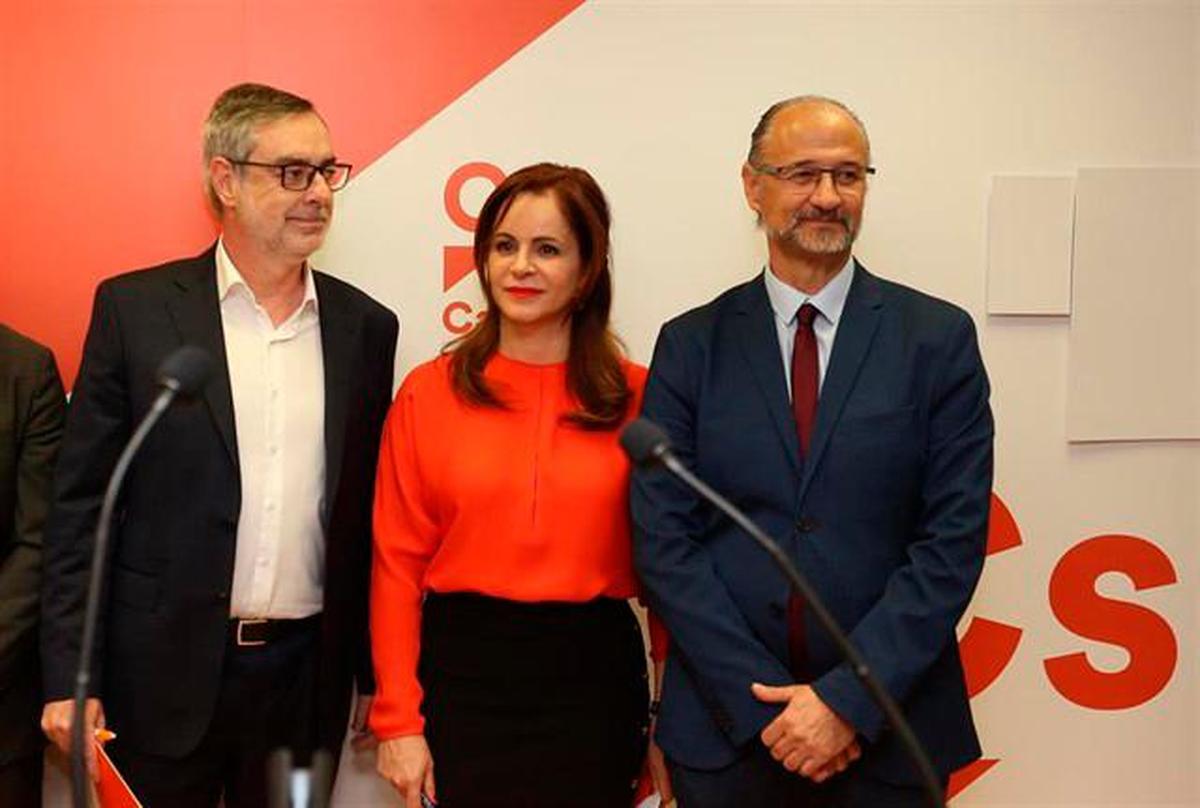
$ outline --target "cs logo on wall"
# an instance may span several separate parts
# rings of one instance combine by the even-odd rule
[[[1055,691],[1064,699],[1082,708],[1113,711],[1134,708],[1154,698],[1167,687],[1177,666],[1178,644],[1174,630],[1161,615],[1141,605],[1102,596],[1096,589],[1097,580],[1110,572],[1128,577],[1137,592],[1178,583],[1176,571],[1168,555],[1154,543],[1138,536],[1114,534],[1093,536],[1074,545],[1061,556],[1049,578],[1047,596],[1050,609],[1060,625],[1078,637],[1123,648],[1130,661],[1121,671],[1105,671],[1093,665],[1083,650],[1044,659],[1041,667]],[[975,616],[959,641],[968,692],[972,699],[995,683],[1012,662],[1023,634],[1021,628]],[[1018,524],[1004,502],[993,493],[987,550],[988,557],[1022,547],[1023,542]],[[1000,759],[985,757],[957,771],[951,779],[948,796],[953,798],[999,763]]]
[[[443,198],[445,212],[453,224],[467,234],[466,244],[444,245],[443,252],[442,292],[444,299],[441,317],[443,329],[452,338],[465,334],[487,313],[480,304],[481,296],[476,289],[469,296],[464,294],[450,295],[451,291],[466,277],[474,273],[475,265],[471,243],[477,223],[477,216],[467,212],[464,205],[464,193],[468,184],[476,185],[487,182],[485,195],[502,182],[506,174],[494,165],[486,162],[471,162],[463,165],[453,172],[446,181]]]

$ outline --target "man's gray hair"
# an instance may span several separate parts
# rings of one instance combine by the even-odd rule
[[[854,121],[861,133],[866,147],[868,164],[870,160],[870,142],[865,125],[855,112],[838,100],[818,95],[808,94],[793,97],[776,102],[763,113],[752,133],[747,161],[753,166],[760,165],[762,143],[775,117],[783,110],[801,104],[818,104],[831,106],[843,112]]]
[[[219,217],[222,212],[222,205],[213,187],[209,166],[213,157],[222,156],[235,161],[247,159],[256,147],[253,132],[259,125],[291,115],[315,112],[315,108],[309,100],[280,89],[257,83],[241,83],[226,90],[216,99],[204,124],[203,137],[203,161],[205,176],[205,189],[210,205]]]

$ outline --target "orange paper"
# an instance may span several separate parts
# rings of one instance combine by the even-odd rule
[[[97,739],[94,743],[96,752],[98,775],[99,775],[95,790],[98,808],[143,808],[142,803],[138,800],[105,751],[101,742]]]

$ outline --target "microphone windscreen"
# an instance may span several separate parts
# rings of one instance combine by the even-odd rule
[[[197,347],[185,345],[172,353],[163,361],[159,368],[158,377],[159,384],[170,389],[183,396],[192,396],[199,392],[207,382],[213,370],[213,361],[207,352]]]
[[[619,444],[635,465],[643,466],[658,462],[662,454],[670,450],[670,441],[665,431],[651,420],[644,418],[637,418],[623,429],[619,438]]]

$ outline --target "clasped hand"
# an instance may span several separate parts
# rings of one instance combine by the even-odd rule
[[[789,770],[819,783],[844,770],[862,755],[853,728],[823,702],[809,685],[770,686],[754,683],[751,687],[753,695],[762,702],[787,705],[760,734],[762,742],[770,750],[772,757]]]

